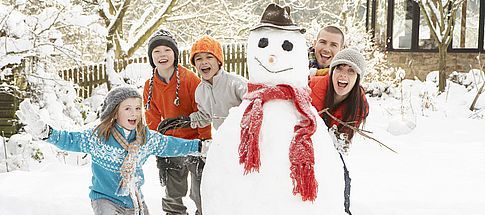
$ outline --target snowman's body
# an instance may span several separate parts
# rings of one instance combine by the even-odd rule
[[[260,131],[259,146],[261,164],[258,172],[251,172],[244,175],[244,165],[239,163],[239,150],[241,130],[241,120],[250,100],[244,100],[240,106],[231,109],[228,116],[217,132],[213,136],[213,142],[208,154],[203,174],[201,191],[203,208],[203,214],[208,215],[231,214],[251,215],[276,214],[320,214],[339,215],[344,214],[344,181],[343,164],[326,130],[326,126],[312,106],[311,111],[316,117],[317,130],[312,137],[315,161],[314,169],[318,190],[315,201],[303,201],[300,194],[293,195],[293,187],[290,171],[289,149],[294,133],[294,127],[302,118],[291,100],[270,100],[263,105],[263,118]],[[270,28],[264,28],[251,32],[248,44],[248,60],[251,83],[273,86],[277,84],[287,84],[297,88],[306,88],[308,74],[306,48],[303,35],[296,31],[275,30]],[[282,44],[286,42],[292,42],[293,47],[291,51],[282,50]],[[268,44],[265,48],[261,48],[261,38],[266,38]],[[270,71],[284,71],[272,73]]]

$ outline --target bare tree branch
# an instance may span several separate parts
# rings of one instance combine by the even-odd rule
[[[131,0],[125,0],[121,6],[120,7],[113,19],[115,21],[111,23],[110,24],[107,28],[108,30],[108,35],[114,35],[116,31],[118,31],[121,26],[122,21],[125,14],[131,2]]]
[[[355,132],[365,137],[375,141],[376,142],[382,147],[386,148],[391,151],[395,153],[397,153],[397,152],[380,141],[366,134],[359,129],[337,118],[331,114],[328,110],[328,108],[326,108],[321,111],[318,112],[319,115],[323,113],[325,113],[326,114],[339,123],[351,129]]]
[[[133,55],[137,49],[143,45],[154,32],[158,29],[161,24],[165,22],[168,17],[168,14],[172,13],[172,10],[178,1],[179,0],[170,0],[169,3],[165,4],[165,7],[161,8],[161,10],[155,16],[155,18],[146,23],[149,27],[144,31],[138,32],[138,33],[134,42],[129,45],[129,49],[126,52],[126,56],[129,57]]]

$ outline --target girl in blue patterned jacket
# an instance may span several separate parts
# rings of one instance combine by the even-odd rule
[[[206,151],[206,146],[198,140],[189,140],[168,136],[149,130],[145,124],[142,112],[142,98],[135,88],[127,87],[119,87],[110,91],[103,102],[100,118],[101,122],[97,127],[80,132],[59,131],[52,128],[44,123],[29,102],[22,102],[18,116],[26,125],[26,129],[35,137],[46,140],[62,150],[89,153],[92,158],[92,182],[91,191],[89,195],[95,215],[108,214],[128,214],[145,215],[149,214],[140,189],[144,182],[144,177],[142,166],[150,155],[165,157],[192,155],[201,155],[202,148]]]

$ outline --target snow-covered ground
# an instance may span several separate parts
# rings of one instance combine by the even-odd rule
[[[424,82],[404,81],[404,114],[405,124],[400,115],[401,101],[391,97],[369,98],[370,112],[364,129],[372,132],[372,136],[398,152],[397,154],[379,146],[371,140],[356,136],[347,160],[352,180],[351,207],[353,214],[376,215],[455,215],[459,214],[474,215],[483,215],[485,200],[485,121],[483,112],[472,113],[468,109],[477,90],[467,91],[463,86],[451,84],[447,93],[437,97],[431,96],[426,100],[423,91],[432,92]],[[47,157],[42,163],[31,163],[29,171],[15,171],[0,174],[0,215],[9,215],[13,214],[26,215],[34,214],[39,215],[62,214],[80,215],[92,214],[88,195],[91,176],[89,165],[74,165],[75,161],[65,162],[61,159],[57,159],[47,143],[39,144]],[[161,199],[164,193],[158,182],[158,172],[153,158],[144,166],[146,183],[142,189],[151,214],[162,214]],[[485,100],[482,95],[477,105],[482,111],[485,107]],[[195,209],[188,197],[186,202],[192,214]],[[423,104],[435,110],[421,108]],[[399,132],[409,128],[409,132]],[[230,211],[230,207],[220,209]]]

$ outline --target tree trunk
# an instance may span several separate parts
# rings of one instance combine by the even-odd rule
[[[464,0],[464,1],[462,4],[461,18],[460,41],[460,46],[461,48],[465,48],[466,30],[466,25],[467,19],[466,15],[467,5],[467,0]]]
[[[106,70],[107,82],[106,80],[108,91],[109,91],[114,87],[119,86],[123,84],[123,81],[120,76],[116,71],[115,66],[115,48],[113,38],[113,36],[107,36],[107,47],[105,56]]]
[[[114,49],[113,38],[113,36],[108,35],[106,39],[107,40],[106,47],[105,59],[106,65],[106,86],[108,87],[108,91],[112,90],[111,89],[111,75],[113,71],[114,73],[114,59],[110,59],[110,51]]]
[[[447,46],[441,44],[439,47],[439,57],[440,55],[439,62],[439,82],[438,86],[439,88],[439,92],[444,92],[446,85],[446,64],[447,50]]]

